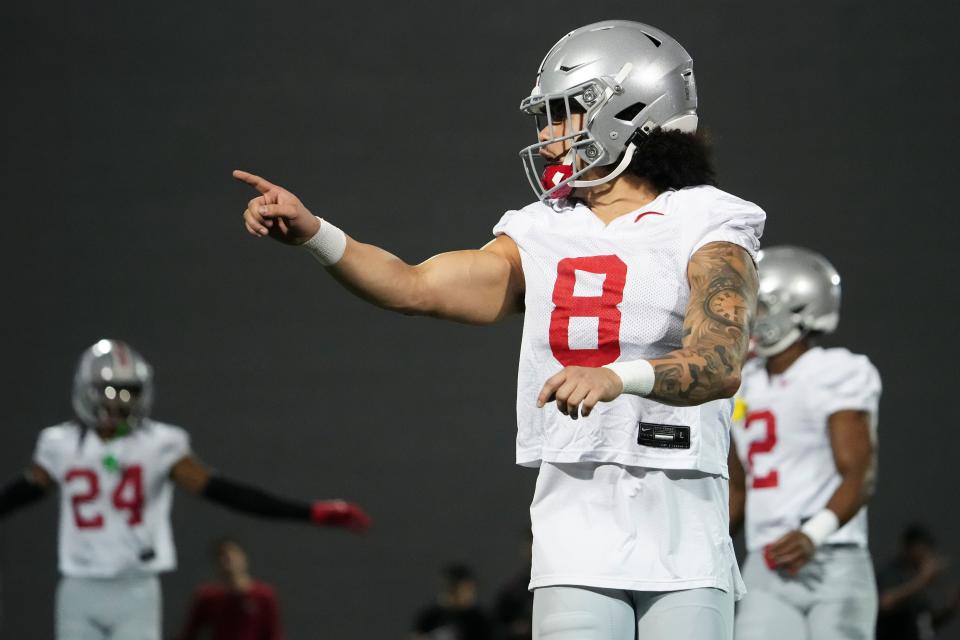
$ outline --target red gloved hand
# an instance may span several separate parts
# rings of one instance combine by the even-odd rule
[[[341,500],[333,500],[329,501],[317,501],[313,503],[311,511],[311,521],[317,525],[343,527],[357,533],[361,533],[367,530],[371,523],[371,519],[358,505]]]

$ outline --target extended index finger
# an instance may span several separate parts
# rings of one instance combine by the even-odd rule
[[[262,193],[265,194],[272,189],[276,189],[276,186],[260,176],[241,170],[234,170],[232,173],[233,177],[252,186]]]

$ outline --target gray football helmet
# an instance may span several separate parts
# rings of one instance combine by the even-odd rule
[[[96,428],[100,426],[115,426],[124,421],[131,429],[149,416],[154,396],[152,368],[141,355],[124,342],[118,340],[102,339],[84,351],[77,366],[73,383],[72,404],[77,417],[87,428]]]
[[[639,22],[612,20],[584,26],[569,33],[551,48],[540,65],[531,95],[521,102],[521,112],[537,117],[537,134],[548,124],[571,120],[573,113],[583,113],[583,128],[565,133],[551,129],[550,138],[525,147],[520,154],[531,186],[540,200],[552,197],[562,188],[595,186],[613,179],[629,166],[639,138],[658,128],[695,132],[697,127],[697,96],[691,57],[679,43],[666,33]],[[563,162],[572,168],[563,180],[544,183],[541,179],[539,150],[547,145],[571,139],[571,149]],[[596,180],[577,180],[592,168],[619,163],[607,176]]]
[[[757,318],[753,331],[756,353],[766,358],[781,352],[810,332],[832,333],[838,325],[841,295],[840,277],[837,271],[823,256],[808,249],[788,245],[761,250],[758,254],[759,288]]]

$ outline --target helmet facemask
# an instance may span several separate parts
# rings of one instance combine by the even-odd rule
[[[786,302],[773,293],[759,296],[757,307],[757,315],[752,333],[755,341],[755,353],[763,358],[778,354],[793,344],[804,336],[806,332],[802,327],[802,309],[790,309]]]
[[[73,405],[77,416],[87,428],[100,428],[115,429],[121,434],[140,425],[149,415],[153,398],[153,385],[152,368],[140,355],[123,342],[112,340],[101,340],[84,352],[78,365],[74,380]]]
[[[520,154],[528,180],[540,200],[566,197],[574,187],[590,186],[608,181],[623,171],[632,158],[635,147],[631,141],[620,164],[612,173],[598,180],[578,180],[594,168],[610,164],[611,158],[606,148],[590,131],[591,124],[612,96],[623,90],[615,79],[594,78],[561,92],[529,96],[521,102],[521,112],[534,117],[538,142],[524,148]],[[570,144],[559,164],[569,169],[551,173],[548,168],[557,163],[541,157],[540,150],[555,144],[565,145]],[[573,129],[574,114],[582,114],[580,129]],[[551,135],[545,140],[540,140],[540,134],[547,127]]]

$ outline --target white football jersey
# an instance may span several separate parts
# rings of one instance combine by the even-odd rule
[[[733,429],[736,450],[746,472],[746,543],[749,550],[762,549],[824,508],[841,481],[834,462],[828,427],[829,415],[842,410],[859,410],[869,413],[871,437],[876,445],[878,410],[881,387],[879,374],[868,358],[841,348],[826,349],[815,347],[804,353],[783,374],[768,376],[763,359],[751,360],[744,369],[739,397],[743,405]],[[867,510],[865,506],[845,525],[827,539],[827,543],[867,546]]]
[[[172,466],[189,453],[189,440],[185,431],[178,427],[151,421],[146,421],[128,435],[104,442],[93,430],[84,430],[76,423],[70,422],[44,429],[39,436],[34,461],[48,472],[60,488],[59,567],[64,576],[101,578],[154,573],[175,569],[176,561],[169,516],[172,502],[172,484],[168,476]]]
[[[755,254],[766,216],[758,206],[707,185],[664,192],[649,204],[606,225],[582,203],[565,209],[538,202],[505,214],[493,232],[510,236],[519,248],[525,280],[525,316],[519,365],[517,403],[518,431],[516,455],[518,464],[532,466],[544,462],[607,462],[661,469],[688,469],[726,476],[732,400],[720,400],[693,407],[673,407],[626,393],[610,403],[599,403],[589,417],[574,420],[560,413],[552,403],[539,410],[535,401],[545,381],[567,365],[597,367],[614,362],[658,357],[681,347],[683,322],[689,295],[687,268],[691,256],[708,242],[723,241],[738,245]]]

